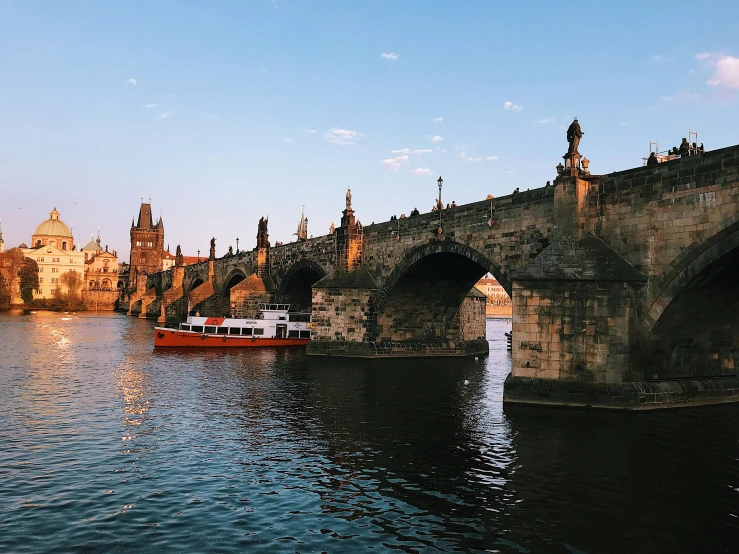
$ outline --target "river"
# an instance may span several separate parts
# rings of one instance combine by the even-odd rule
[[[511,366],[503,333],[511,327],[504,321],[488,320],[489,356],[471,359],[368,361],[308,358],[302,349],[251,349],[247,351],[153,351],[151,322],[115,315],[37,313],[25,316],[0,315],[0,552],[387,552],[543,552],[548,553],[737,552],[739,541],[739,405],[643,413],[622,413],[544,408],[502,407],[502,386]]]

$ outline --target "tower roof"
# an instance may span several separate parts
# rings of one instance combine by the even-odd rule
[[[140,209],[137,223],[135,227],[142,229],[156,229],[160,228],[161,220],[155,224],[153,219],[151,207],[149,203],[141,203]]]

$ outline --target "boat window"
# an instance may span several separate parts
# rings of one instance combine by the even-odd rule
[[[253,329],[251,328],[243,328],[242,331],[242,335],[247,335],[249,336],[253,334]]]
[[[204,332],[208,334],[215,334],[216,332],[216,327],[214,326],[205,326],[204,328]]]
[[[289,330],[288,334],[288,338],[299,338],[299,331],[295,330]]]
[[[309,322],[311,317],[311,314],[299,314],[295,313],[297,314],[289,314],[289,321],[298,322]]]
[[[191,330],[194,332],[202,333],[203,331],[203,326],[192,326]]]
[[[269,308],[271,310],[276,310],[277,308],[277,306],[275,305],[270,305]]]
[[[284,320],[286,319],[285,316],[279,316],[279,320]]]
[[[236,327],[232,327],[230,328],[229,329],[229,333],[227,334],[234,335],[239,335],[240,333],[240,328]]]
[[[228,334],[228,327],[218,327],[217,330],[217,334]]]
[[[311,336],[311,331],[307,330],[309,331],[300,331],[300,338],[310,338]]]
[[[264,335],[264,329],[262,328],[254,328],[253,333],[254,331],[254,335]]]
[[[188,324],[181,324],[180,326],[180,330],[186,331],[190,331],[190,325]]]

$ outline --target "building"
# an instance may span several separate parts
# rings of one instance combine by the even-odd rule
[[[163,266],[162,262],[164,257],[164,228],[161,216],[154,224],[150,203],[141,202],[137,223],[132,222],[130,233],[131,246],[130,251],[130,274],[131,286],[135,287],[136,276],[141,273],[155,273],[162,270]]]
[[[25,256],[36,261],[39,273],[39,286],[34,292],[34,299],[41,299],[52,298],[58,293],[67,293],[67,287],[59,280],[63,274],[71,271],[80,273],[80,280],[84,279],[85,265],[85,256],[83,252],[76,250],[71,230],[60,218],[60,213],[54,208],[50,213],[49,218],[38,225],[32,236],[31,249],[21,245],[20,249]]]
[[[82,250],[85,257],[85,281],[84,290],[93,291],[119,291],[123,286],[123,282],[119,277],[120,270],[116,251],[110,252],[107,245],[102,249],[99,233],[96,240],[91,240]]]
[[[511,306],[511,299],[503,287],[496,279],[486,277],[479,280],[474,286],[487,297],[487,303],[490,304],[500,306]]]
[[[486,313],[487,317],[511,317],[512,313],[512,304],[511,299],[503,287],[498,281],[488,274],[475,284],[475,288],[481,292],[486,296]]]

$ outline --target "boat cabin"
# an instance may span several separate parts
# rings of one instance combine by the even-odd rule
[[[207,335],[244,336],[258,338],[272,338],[285,339],[292,338],[311,339],[311,313],[289,312],[290,304],[259,304],[260,314],[258,319],[244,319],[236,318],[188,316],[187,322],[179,324],[179,330]]]

